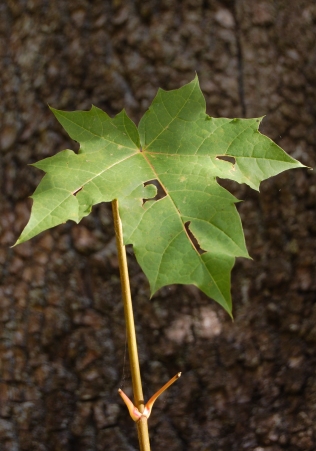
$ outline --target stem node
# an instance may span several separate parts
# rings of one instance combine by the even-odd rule
[[[143,411],[141,413],[124,392],[120,388],[118,391],[120,395],[127,407],[129,411],[131,417],[133,421],[137,422],[143,417],[149,418],[151,413],[152,409],[154,403],[161,394],[181,376],[181,371],[172,378],[152,396],[146,404]]]

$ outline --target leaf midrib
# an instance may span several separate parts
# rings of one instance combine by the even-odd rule
[[[123,159],[108,167],[107,168],[88,180],[83,184],[73,190],[70,193],[68,189],[64,188],[57,188],[63,190],[69,193],[69,195],[64,198],[53,210],[50,210],[48,214],[41,219],[41,221],[38,221],[36,225],[33,229],[39,225],[37,224],[39,224],[46,220],[46,218],[52,214],[55,211],[68,199],[72,196],[77,197],[73,195],[73,191],[76,192],[78,189],[82,188],[87,184],[91,182],[97,177],[98,177],[103,173],[124,161],[125,161],[130,158],[131,158],[137,154],[137,152],[135,152],[135,153]],[[56,189],[56,187],[55,187],[45,190],[45,192]],[[42,194],[39,191],[38,195]],[[77,200],[78,204],[78,208],[79,207],[79,203]]]
[[[173,122],[175,120],[179,117],[178,116],[181,112],[187,103],[190,99],[193,92],[196,86],[197,81],[195,81],[195,83],[191,86],[193,86],[190,94],[180,109],[177,113],[176,116],[173,117],[166,127],[164,127],[158,135],[149,143],[145,145],[145,150],[151,146],[153,142],[155,142],[158,138]],[[157,118],[157,116],[155,110],[151,111],[154,113]],[[162,102],[165,108],[166,108],[164,104],[163,99]]]
[[[166,194],[169,198],[170,199],[176,213],[182,225],[183,230],[185,233],[194,251],[195,251],[209,276],[218,290],[226,304],[227,304],[227,302],[224,295],[217,284],[213,277],[211,275],[205,263],[201,257],[199,253],[193,244],[191,238],[190,238],[183,222],[179,211],[168,191],[160,179],[160,178],[154,167],[151,163],[147,158],[145,152],[142,152],[143,157],[151,168],[157,179],[161,185]],[[162,260],[164,255],[167,248],[166,248],[162,254],[161,258],[161,262]],[[157,271],[157,275],[155,281],[155,285],[159,274]]]
[[[104,137],[104,136],[94,133],[90,130],[79,124],[73,121],[66,116],[62,116],[64,120],[65,120],[86,132],[90,133],[91,135],[110,143],[111,143],[117,146],[122,144],[119,144]],[[131,141],[135,144],[135,147],[129,147],[125,145],[121,145],[125,148],[130,149],[135,151],[136,149],[139,150],[135,143],[132,140],[128,132],[127,135]],[[118,127],[112,122],[111,118],[109,118],[110,123],[118,130]],[[90,153],[86,153],[87,155]],[[79,139],[78,142],[80,142]],[[127,132],[126,128],[125,129]],[[86,152],[81,152],[84,153]]]

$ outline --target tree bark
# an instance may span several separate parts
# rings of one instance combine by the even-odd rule
[[[15,0],[0,4],[1,103],[0,110],[0,446],[3,451],[137,450],[137,434],[117,391],[120,386],[129,394],[131,383],[126,352],[124,318],[110,204],[99,204],[78,226],[70,222],[40,235],[29,242],[11,249],[28,218],[32,202],[28,200],[43,174],[27,165],[66,148],[79,148],[65,135],[46,105],[66,110],[89,109],[92,103],[113,115],[125,107],[137,124],[159,87],[172,90],[193,79],[197,71],[210,116],[255,117],[266,115],[261,130],[279,143],[289,154],[311,167],[315,166],[316,73],[315,44],[316,9],[313,0],[249,2],[245,0],[123,1],[66,2],[61,0],[51,2]],[[302,169],[284,173],[262,184],[260,195],[243,186],[222,181],[244,203],[238,204],[252,261],[238,259],[232,278],[235,322],[231,322],[225,312],[193,287],[179,286],[163,288],[149,301],[149,286],[129,248],[129,267],[146,400],[172,376],[182,370],[182,378],[158,400],[149,421],[152,450],[282,451],[314,450],[316,441],[316,383],[315,374],[316,310],[315,306],[316,184],[314,172]]]

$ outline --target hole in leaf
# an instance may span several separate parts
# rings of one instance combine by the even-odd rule
[[[147,201],[151,200],[155,200],[155,201],[159,200],[163,198],[167,195],[164,189],[160,183],[157,179],[154,179],[144,183],[144,186],[153,185],[157,188],[157,193],[155,197],[151,198],[143,199],[143,206]]]
[[[226,156],[218,156],[216,157],[217,159],[229,162],[233,164],[235,164],[236,161],[234,157],[228,156],[224,155]]]
[[[84,187],[81,187],[79,188],[73,192],[72,191],[72,195],[76,196],[83,188]]]
[[[134,255],[133,245],[127,245],[125,246],[127,255],[135,256]]]
[[[192,221],[187,221],[184,225],[187,233],[194,247],[200,255],[204,253],[206,253],[206,251],[201,248],[199,243],[198,241],[193,234],[190,229],[189,226],[191,222]]]

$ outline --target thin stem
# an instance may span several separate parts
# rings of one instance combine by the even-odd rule
[[[123,243],[123,237],[122,226],[119,214],[119,209],[118,202],[116,199],[112,201],[112,207],[117,248],[121,283],[122,295],[123,299],[125,320],[126,324],[128,348],[131,370],[133,390],[135,405],[141,413],[143,412],[145,407],[141,379],[138,354],[135,328],[130,287],[126,254],[125,247]],[[138,436],[140,448],[140,451],[150,451],[150,447],[147,418],[144,415],[137,423]]]

